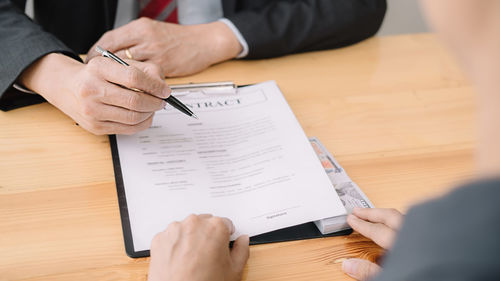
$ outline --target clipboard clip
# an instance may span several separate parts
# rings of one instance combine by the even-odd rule
[[[172,91],[172,94],[176,96],[183,96],[188,95],[192,93],[202,93],[206,95],[223,95],[225,94],[230,95],[234,95],[237,91],[237,87],[235,83],[230,81],[226,81],[224,82],[197,83],[179,84],[175,84],[169,85]]]

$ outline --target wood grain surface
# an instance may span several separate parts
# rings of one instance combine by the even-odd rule
[[[295,55],[265,60],[236,60],[217,65],[199,74],[178,79],[166,79],[170,83],[222,81],[229,80],[242,84],[276,80],[307,135],[318,136],[377,207],[395,207],[404,212],[412,203],[444,193],[456,184],[473,176],[473,154],[475,146],[475,107],[473,90],[453,59],[431,33],[374,38],[348,48]],[[0,113],[0,280],[146,280],[149,259],[131,259],[125,255],[109,145],[107,136],[93,136],[48,103]],[[250,259],[245,270],[244,280],[351,280],[340,271],[340,258],[363,257],[375,260],[383,251],[357,233],[348,236],[252,246]]]

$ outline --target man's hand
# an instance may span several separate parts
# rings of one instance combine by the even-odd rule
[[[368,238],[369,238],[384,249],[389,249],[392,245],[403,219],[403,215],[395,209],[381,209],[359,208],[355,208],[352,214],[348,216],[347,221],[350,226],[356,231]],[[380,267],[376,264],[366,260],[352,258],[344,261],[342,265],[343,271],[350,276],[358,280],[365,280],[369,279],[375,275],[380,271]]]
[[[202,281],[222,280],[233,281],[241,279],[243,270],[249,256],[249,236],[241,236],[235,241],[232,249],[229,248],[229,239],[234,230],[234,226],[229,219],[205,215],[191,215],[181,222],[175,222],[169,225],[167,229],[154,237],[151,247],[151,258],[148,281],[172,281],[179,280]]]
[[[98,45],[124,58],[130,57],[134,60],[153,63],[161,67],[164,75],[170,77],[188,75],[201,71],[213,64],[234,58],[241,52],[242,48],[232,31],[223,22],[215,22],[204,24],[183,26],[176,24],[162,22],[146,18],[141,18],[112,31],[106,32],[90,50],[87,56],[87,62],[98,55],[94,47]]]
[[[163,99],[170,95],[170,90],[162,78],[159,68],[151,64],[132,61],[128,61],[129,67],[121,65],[108,58],[97,57],[87,64],[83,64],[61,54],[49,54],[39,60],[32,65],[21,75],[20,82],[26,87],[38,93],[69,116],[83,128],[97,135],[112,134],[132,134],[145,129],[151,125],[154,112],[166,106]],[[133,88],[143,92],[129,90]],[[127,86],[127,89],[118,85]]]

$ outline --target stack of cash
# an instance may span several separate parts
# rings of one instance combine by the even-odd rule
[[[309,138],[309,139],[331,182],[333,186],[336,190],[348,214],[351,213],[354,207],[369,208],[373,208],[373,205],[361,190],[357,184],[353,182],[342,167],[338,163],[335,159],[316,137]],[[323,235],[344,230],[350,228],[346,221],[346,216],[338,216],[319,220],[314,222]]]

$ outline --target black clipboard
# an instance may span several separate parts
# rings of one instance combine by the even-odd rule
[[[127,203],[118,149],[116,135],[109,135],[115,178],[122,228],[125,247],[126,252],[129,257],[134,258],[146,257],[150,256],[150,250],[136,251],[134,247]],[[250,237],[250,245],[262,244],[280,242],[320,238],[345,235],[348,235],[352,233],[352,229],[348,229],[333,233],[324,235],[319,231],[313,222],[307,223],[278,230]]]

